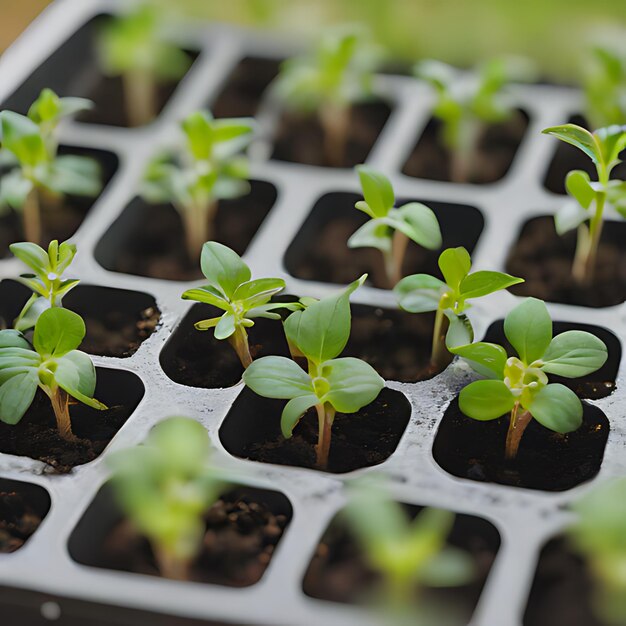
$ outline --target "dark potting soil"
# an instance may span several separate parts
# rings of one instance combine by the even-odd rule
[[[40,194],[42,227],[42,240],[39,244],[47,248],[50,241],[54,239],[64,241],[74,235],[93,205],[97,198],[70,196],[63,198],[53,199]],[[21,213],[10,211],[0,217],[0,258],[5,258],[11,255],[9,248],[10,243],[24,241],[23,227]],[[114,154],[100,150],[62,146],[59,149],[59,154],[69,154],[92,157],[100,164],[102,174],[103,190],[113,176],[118,166],[118,159]]]
[[[321,197],[316,203],[285,253],[285,265],[290,274],[300,279],[343,284],[347,284],[367,272],[372,285],[379,288],[389,288],[380,251],[373,248],[347,248],[347,240],[369,218],[353,206],[362,196],[350,193],[330,193]],[[442,250],[449,247],[464,246],[471,253],[476,245],[484,224],[484,218],[478,209],[468,206],[429,201],[424,201],[434,212],[439,220],[443,239]],[[403,265],[404,276],[416,273],[426,273],[440,276],[437,261],[441,250],[429,251],[409,241]],[[400,206],[412,200],[401,199],[396,201],[396,206]]]
[[[439,426],[433,446],[433,458],[444,470],[455,476],[481,482],[489,482],[545,491],[563,491],[574,487],[595,477],[600,468],[609,431],[609,421],[599,408],[584,403],[583,425],[577,430],[568,434],[559,434],[543,427],[536,420],[532,420],[523,435],[517,458],[511,461],[505,460],[505,444],[509,421],[507,415],[492,421],[477,421],[466,416],[460,411],[457,398],[448,407]]]
[[[556,233],[553,217],[541,216],[530,220],[524,224],[519,237],[509,254],[506,271],[527,281],[509,289],[517,295],[532,296],[548,301],[598,308],[617,305],[626,300],[626,226],[626,222],[608,221],[604,223],[593,280],[588,286],[577,283],[571,273],[576,246],[576,231],[571,231],[560,237]]]
[[[523,622],[524,626],[554,626],[558,624],[564,626],[606,626],[605,622],[601,620],[594,614],[592,602],[593,580],[588,567],[583,559],[572,551],[565,538],[559,537],[548,542],[541,551]]]
[[[590,158],[577,148],[552,137],[546,137],[546,141],[551,141],[555,144],[554,155],[550,163],[543,185],[550,191],[560,194],[566,194],[565,179],[570,171],[577,169],[585,171],[589,174],[592,180],[597,180],[597,173],[595,167]],[[621,163],[613,171],[611,177],[622,180],[626,178],[626,164]],[[574,116],[567,121],[581,126],[588,129],[590,128],[586,120],[581,116]]]
[[[587,399],[598,399],[608,396],[614,391],[622,353],[620,341],[613,333],[604,328],[592,325],[564,322],[553,322],[553,336],[557,335],[567,331],[578,330],[591,333],[603,341],[608,349],[608,358],[606,362],[599,370],[583,377],[572,379],[549,374],[550,382],[564,384],[574,391],[579,397]],[[504,335],[504,320],[498,320],[490,325],[484,337],[483,341],[499,344],[505,348],[509,356],[518,356]]]
[[[94,396],[110,408],[100,411],[81,404],[71,405],[70,410],[73,431],[78,440],[72,442],[66,441],[59,435],[50,401],[41,390],[38,390],[33,403],[19,423],[15,425],[0,423],[0,452],[20,456],[26,456],[49,464],[49,473],[68,473],[75,467],[91,461],[98,457],[135,409],[144,393],[143,386],[138,378],[129,372],[101,368],[97,368],[97,384]]]
[[[231,407],[219,431],[221,441],[227,451],[236,456],[256,461],[308,468],[315,468],[315,450],[318,434],[318,421],[315,409],[308,410],[296,427],[291,438],[285,439],[280,432],[280,416],[286,401],[269,399],[258,396],[248,388],[244,388]],[[378,398],[355,414],[337,414],[333,425],[329,461],[327,471],[333,473],[343,473],[381,463],[394,452],[407,426],[411,413],[411,407],[405,396],[399,392],[386,388],[381,391]]]
[[[328,601],[346,603],[371,603],[381,581],[380,575],[370,567],[358,542],[339,513],[331,522],[318,545],[304,577],[303,588],[307,595]],[[500,537],[495,527],[484,519],[459,513],[446,543],[468,552],[474,562],[476,577],[472,583],[458,588],[424,588],[416,599],[417,611],[421,602],[445,607],[453,606],[460,619],[459,626],[466,624],[471,618],[500,545]],[[422,507],[404,505],[412,519],[421,511]]]
[[[97,244],[95,252],[96,259],[102,266],[111,271],[163,279],[186,281],[202,278],[199,259],[190,259],[186,250],[183,226],[180,216],[173,206],[168,204],[151,205],[136,197],[126,208]],[[215,233],[213,239],[235,250],[239,255],[243,254],[276,200],[277,194],[275,187],[269,183],[261,181],[251,181],[251,194],[235,199],[219,201],[215,219]]]
[[[331,166],[326,157],[324,149],[324,132],[317,116],[284,113],[279,122],[274,141],[273,159],[317,166]],[[364,162],[382,130],[391,112],[389,105],[381,101],[377,101],[354,105],[351,110],[349,126],[344,158],[340,166],[350,168]]]
[[[512,118],[505,122],[488,126],[480,139],[477,152],[472,162],[473,170],[467,182],[479,184],[491,183],[500,179],[508,172],[528,125],[529,117],[519,109]],[[428,123],[403,168],[403,173],[409,176],[441,181],[451,181],[451,161],[449,152],[441,142],[441,122],[433,117]]]
[[[209,107],[216,118],[240,117],[252,117],[257,113],[258,107],[265,91],[272,81],[278,74],[281,61],[274,59],[258,57],[244,57],[235,67],[229,76],[217,97]]]
[[[24,495],[18,491],[6,491],[0,487],[0,553],[12,553],[20,548],[38,528],[42,520],[41,514],[35,509]]]

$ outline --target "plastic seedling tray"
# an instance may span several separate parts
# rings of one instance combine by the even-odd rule
[[[412,366],[413,355],[390,371],[384,398],[397,397],[402,412],[395,441],[383,458],[326,473],[290,465],[244,459],[251,430],[240,431],[238,423],[255,429],[256,403],[243,389],[236,366],[226,364],[224,381],[195,372],[196,380],[180,380],[178,363],[189,357],[194,368],[209,367],[220,348],[206,335],[195,337],[205,354],[184,353],[193,338],[189,320],[201,313],[179,295],[197,280],[197,274],[151,268],[137,267],[125,253],[147,213],[136,193],[143,170],[152,154],[178,142],[178,120],[191,111],[215,104],[220,115],[258,114],[261,135],[251,149],[252,174],[260,199],[248,222],[244,202],[237,211],[244,235],[225,229],[225,244],[232,235],[255,275],[285,277],[288,293],[324,296],[365,270],[374,271],[373,281],[353,295],[355,322],[349,352],[386,363],[374,347],[398,340],[387,320],[395,320],[405,346],[424,340],[429,328],[396,311],[393,294],[375,286],[375,261],[355,250],[355,272],[335,279],[332,262],[325,278],[319,279],[311,237],[325,229],[333,215],[349,222],[348,235],[360,216],[350,208],[359,183],[351,168],[334,169],[272,159],[274,134],[280,123],[263,98],[263,90],[276,72],[276,62],[299,49],[293,42],[220,24],[194,24],[174,34],[181,46],[197,55],[186,77],[163,94],[163,109],[155,122],[143,128],[126,129],[104,103],[104,117],[69,122],[60,129],[63,146],[107,154],[111,178],[102,194],[71,228],[79,253],[73,269],[84,286],[76,290],[74,309],[94,318],[123,300],[135,316],[149,307],[160,313],[159,323],[117,356],[93,356],[113,394],[124,391],[132,411],[97,458],[61,475],[46,464],[18,454],[0,453],[0,486],[23,491],[44,520],[18,551],[0,555],[0,622],[8,624],[121,624],[240,624],[290,626],[375,624],[374,616],[357,605],[319,599],[319,589],[303,584],[321,537],[344,504],[344,481],[379,470],[390,476],[393,495],[404,504],[449,508],[491,537],[492,563],[466,617],[473,626],[521,626],[542,546],[560,534],[571,519],[566,507],[599,480],[626,474],[626,366],[620,360],[621,344],[626,338],[626,310],[623,303],[609,306],[548,305],[553,319],[568,326],[591,325],[611,334],[611,368],[605,393],[585,393],[587,412],[599,418],[603,437],[588,473],[556,489],[540,480],[521,488],[493,475],[467,475],[467,468],[446,467],[435,442],[451,432],[443,426],[460,389],[473,377],[468,368],[458,361],[429,379]],[[215,449],[212,462],[248,489],[259,490],[289,515],[286,527],[258,583],[240,588],[208,583],[180,582],[92,566],[91,555],[102,527],[118,514],[107,499],[107,457],[116,450],[141,443],[155,422],[177,413],[194,417],[206,425]],[[563,197],[543,185],[558,146],[539,131],[578,114],[582,98],[575,89],[545,85],[514,86],[511,96],[527,124],[504,175],[486,184],[459,184],[409,176],[407,163],[430,120],[431,93],[410,77],[379,75],[375,90],[384,95],[387,117],[365,160],[391,177],[398,197],[431,203],[442,217],[445,242],[473,249],[474,268],[502,270],[522,228],[530,219],[553,214]],[[90,50],[98,15],[123,9],[123,3],[100,0],[56,0],[0,60],[0,107],[23,111],[45,85],[66,96],[103,94]],[[497,324],[520,298],[499,292],[471,309],[477,337],[498,332]],[[0,264],[1,315],[10,319],[23,296],[13,281],[22,268],[2,250]],[[407,272],[428,271],[436,256],[409,256]],[[372,320],[388,323],[385,333]]]

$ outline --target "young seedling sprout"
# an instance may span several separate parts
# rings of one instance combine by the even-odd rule
[[[423,615],[416,616],[413,609],[420,610],[420,590],[424,587],[454,587],[471,583],[475,576],[475,566],[469,554],[462,550],[445,544],[455,520],[454,512],[426,507],[412,521],[401,504],[391,499],[382,487],[374,481],[358,481],[349,489],[349,501],[344,513],[349,524],[364,552],[365,558],[371,568],[382,575],[382,605],[390,614],[399,617],[413,615],[414,623],[423,624]]]
[[[373,71],[377,65],[379,56],[377,50],[369,43],[363,32],[353,28],[338,28],[326,32],[311,53],[303,57],[290,59],[283,63],[275,89],[278,98],[295,110],[310,114],[317,113],[324,135],[324,150],[326,162],[330,165],[338,167],[343,166],[350,123],[351,108],[354,103],[372,97]]]
[[[431,209],[420,203],[412,202],[396,208],[393,188],[387,177],[362,164],[356,168],[360,179],[364,200],[356,202],[355,207],[368,215],[371,219],[358,229],[348,240],[349,248],[372,247],[379,249],[383,256],[388,285],[391,289],[402,277],[402,266],[408,241],[411,240],[427,249],[432,250],[440,248],[442,244],[442,236],[437,218]]]
[[[566,178],[566,190],[573,200],[565,203],[555,216],[555,228],[560,235],[577,227],[577,245],[572,270],[573,277],[581,284],[588,284],[592,282],[603,224],[605,207],[612,206],[621,216],[626,218],[626,181],[609,179],[613,168],[620,163],[619,155],[626,147],[626,125],[622,126],[614,125],[591,132],[577,125],[567,124],[548,128],[542,131],[578,148],[590,158],[595,165],[598,181],[591,181],[587,172],[580,170],[570,171]]]
[[[568,531],[568,535],[575,548],[585,559],[589,566],[593,580],[593,610],[606,626],[623,626],[626,622],[626,481],[622,478],[613,480],[597,487],[572,506],[578,518]]]
[[[521,59],[503,59],[497,58],[483,63],[470,72],[462,71],[442,62],[434,60],[425,60],[417,63],[414,68],[414,74],[431,85],[436,92],[437,100],[432,114],[441,121],[441,141],[450,153],[451,163],[451,177],[454,182],[462,183],[470,181],[475,172],[478,146],[482,136],[488,125],[503,122],[511,118],[516,111],[507,98],[507,85],[512,80],[527,80],[530,75],[530,67]]]
[[[207,466],[210,455],[210,443],[206,429],[192,418],[174,417],[159,423],[151,431],[144,445],[119,451],[112,456],[109,462],[114,472],[112,484],[120,506],[139,532],[149,540],[160,572],[164,577],[180,580],[188,580],[190,564],[200,551],[205,530],[203,515],[217,499],[224,486]]]
[[[50,90],[45,89],[32,105],[27,117],[11,111],[0,111],[0,145],[2,157],[9,169],[0,179],[0,212],[10,209],[22,212],[24,236],[29,242],[42,243],[41,210],[42,199],[54,201],[67,194],[91,197],[96,196],[102,188],[100,167],[96,161],[88,157],[75,155],[57,155],[58,144],[55,130],[60,120],[64,117],[91,106],[91,102],[80,98],[60,98]]]
[[[243,377],[245,384],[260,396],[289,400],[282,411],[281,428],[284,437],[289,438],[300,419],[309,408],[316,407],[319,428],[316,455],[317,468],[323,469],[327,468],[331,439],[331,431],[336,412],[347,414],[354,413],[374,400],[384,386],[384,381],[369,364],[353,357],[335,358],[342,352],[349,338],[351,322],[349,296],[365,281],[366,274],[340,293],[309,304],[305,309],[293,312],[285,322],[285,332],[289,342],[307,359],[308,373],[292,360],[278,356],[263,357],[253,362],[246,370]]]
[[[482,297],[525,281],[510,275],[493,271],[479,271],[471,273],[471,258],[466,249],[461,247],[445,249],[440,255],[438,263],[445,282],[433,276],[422,274],[411,275],[401,280],[396,286],[394,290],[401,308],[412,313],[419,313],[436,311],[432,342],[431,359],[431,367],[435,372],[446,366],[452,358],[447,351],[453,347],[470,343],[473,339],[473,330],[470,322],[465,313],[470,306],[468,300]]]
[[[164,25],[161,12],[155,7],[144,3],[131,12],[111,18],[100,34],[98,49],[100,64],[106,75],[122,77],[126,112],[130,126],[140,126],[153,120],[157,112],[157,89],[160,83],[177,79],[184,75],[190,65],[190,58],[185,52],[166,40],[163,36]]]
[[[533,417],[547,429],[563,434],[577,430],[582,425],[583,409],[581,402],[574,392],[562,384],[549,384],[548,373],[572,379],[583,376],[598,370],[607,360],[607,349],[604,343],[594,335],[583,331],[567,331],[552,338],[552,322],[544,302],[529,297],[509,313],[504,322],[505,336],[519,356],[508,357],[503,346],[485,342],[479,342],[450,349],[466,360],[476,372],[489,379],[472,382],[461,391],[459,401],[460,410],[470,418],[482,421],[497,419],[508,413],[510,422],[506,442],[506,458],[510,460],[516,458],[522,435]]]
[[[181,124],[185,137],[185,145],[175,156],[159,156],[150,163],[146,171],[141,192],[144,199],[151,203],[171,202],[182,218],[185,233],[187,250],[190,261],[197,258],[205,242],[214,238],[214,224],[218,201],[242,196],[249,192],[247,159],[240,153],[251,140],[254,127],[253,119],[242,118],[214,120],[208,111],[198,111],[189,115]]]
[[[276,310],[281,309],[295,310],[303,306],[298,303],[271,303],[270,299],[284,289],[285,283],[283,279],[273,278],[252,279],[251,270],[233,250],[216,242],[208,242],[203,245],[201,256],[201,269],[208,281],[207,285],[185,291],[182,298],[212,305],[224,311],[222,316],[196,322],[195,329],[204,331],[214,328],[214,337],[219,340],[227,339],[235,350],[244,368],[249,367],[253,361],[249,348],[247,329],[253,326],[255,318],[282,319]]]
[[[14,323],[14,329],[24,332],[34,327],[37,320],[43,311],[50,308],[62,306],[62,298],[79,283],[78,279],[63,278],[64,271],[70,266],[76,253],[76,246],[67,242],[59,244],[57,240],[53,240],[49,245],[47,251],[36,244],[28,242],[10,244],[10,249],[13,254],[32,270],[33,274],[22,275],[19,280],[34,292],[22,309]]]
[[[18,330],[0,330],[0,420],[8,424],[19,423],[32,402],[39,387],[49,398],[53,408],[59,433],[62,438],[69,441],[77,440],[72,431],[69,407],[70,403],[80,402],[94,409],[103,410],[108,407],[93,398],[96,384],[96,372],[90,357],[77,349],[85,336],[85,326],[81,316],[62,308],[51,308],[41,313],[35,325],[32,346]]]

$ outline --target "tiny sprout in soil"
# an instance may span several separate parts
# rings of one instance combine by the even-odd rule
[[[203,243],[213,238],[214,221],[219,199],[237,198],[249,192],[247,159],[240,154],[252,137],[254,123],[252,119],[240,118],[214,120],[208,111],[197,111],[189,115],[181,124],[185,137],[185,145],[177,155],[165,155],[157,157],[147,166],[142,187],[142,195],[145,200],[152,203],[171,202],[179,213],[183,222],[189,259],[194,260],[199,256]]]
[[[202,271],[208,281],[207,285],[185,291],[181,298],[206,303],[225,311],[221,316],[197,322],[195,326],[197,330],[204,331],[214,328],[215,338],[219,340],[228,339],[235,350],[244,368],[249,367],[252,362],[246,329],[254,325],[254,318],[281,319],[276,310],[281,309],[295,310],[303,306],[299,303],[270,303],[271,298],[285,288],[284,280],[277,278],[252,279],[250,269],[233,250],[216,242],[206,242],[202,248],[201,261]]]
[[[464,247],[446,249],[441,253],[438,263],[445,282],[433,276],[422,274],[411,275],[401,280],[394,290],[401,308],[412,313],[436,311],[436,315],[432,341],[431,364],[432,371],[438,371],[447,365],[452,357],[447,351],[454,347],[467,344],[473,341],[473,330],[470,322],[465,313],[470,306],[468,300],[483,297],[524,281],[504,273],[492,271],[479,271],[471,273],[471,257]]]
[[[415,202],[408,203],[398,208],[394,207],[395,197],[391,183],[384,175],[366,166],[362,165],[357,167],[364,198],[354,206],[368,215],[371,219],[358,229],[348,240],[349,248],[370,247],[378,248],[382,253],[389,287],[393,288],[402,277],[402,266],[409,239],[429,250],[441,248],[442,238],[439,223],[432,210],[423,204]]]
[[[308,374],[295,361],[279,356],[269,356],[258,359],[249,366],[243,377],[245,384],[260,396],[289,400],[283,410],[281,418],[281,429],[284,437],[289,438],[301,418],[308,409],[316,407],[319,426],[316,462],[318,468],[323,469],[327,467],[331,441],[331,431],[336,412],[347,414],[355,413],[375,399],[384,386],[384,381],[368,363],[352,357],[337,358],[347,343],[350,334],[351,320],[349,297],[365,280],[365,274],[340,293],[309,304],[306,308],[293,312],[285,322],[285,333],[291,346],[307,359]]]
[[[529,297],[507,315],[504,325],[505,336],[519,355],[508,357],[504,348],[496,344],[479,342],[450,349],[466,360],[475,371],[489,379],[472,382],[460,392],[459,403],[461,411],[470,418],[483,421],[496,419],[510,412],[510,423],[506,441],[506,458],[510,460],[516,457],[522,436],[532,417],[547,429],[563,434],[577,430],[582,425],[583,409],[581,402],[574,392],[562,384],[549,384],[547,373],[570,378],[577,378],[596,371],[604,364],[608,356],[605,344],[592,334],[582,331],[567,331],[552,338],[552,322],[544,302]]]
[[[217,499],[224,486],[207,466],[210,455],[210,444],[208,434],[202,425],[190,418],[174,417],[157,424],[150,433],[144,445],[119,451],[111,457],[109,462],[114,472],[112,482],[120,506],[139,532],[149,540],[160,572],[164,577],[187,581],[189,566],[200,550],[205,528],[203,514]]]
[[[54,307],[42,312],[35,325],[32,345],[16,330],[0,330],[0,420],[8,424],[15,424],[20,421],[31,404],[39,387],[49,398],[53,408],[59,433],[65,440],[72,441],[76,439],[72,432],[69,405],[78,401],[100,411],[108,408],[93,398],[96,382],[95,368],[89,356],[77,349],[85,336],[85,324],[80,316],[68,310]]]
[[[543,129],[543,133],[551,135],[578,148],[592,160],[596,168],[598,181],[591,181],[587,173],[581,170],[570,171],[566,178],[566,190],[573,199],[562,206],[555,216],[555,225],[558,233],[562,234],[577,227],[577,245],[572,270],[573,277],[581,284],[590,284],[593,278],[596,259],[603,227],[604,211],[607,206],[612,206],[621,216],[626,218],[626,181],[610,180],[611,170],[621,162],[619,158],[620,152],[626,148],[626,126],[614,125],[591,132],[572,123]]]
[[[27,117],[11,111],[0,111],[0,161],[9,168],[0,180],[0,213],[9,209],[22,212],[24,238],[34,243],[41,243],[42,238],[41,219],[41,203],[45,200],[47,205],[57,206],[66,194],[95,197],[102,188],[100,167],[96,161],[88,157],[73,155],[57,155],[58,147],[55,130],[61,119],[78,111],[90,108],[92,102],[79,98],[60,98],[49,89],[44,89],[30,108]]]

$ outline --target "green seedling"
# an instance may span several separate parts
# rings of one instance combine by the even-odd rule
[[[337,412],[348,414],[357,412],[376,398],[384,386],[384,381],[369,364],[352,357],[336,358],[343,350],[350,335],[351,319],[349,296],[365,281],[365,274],[340,293],[309,304],[305,309],[292,312],[285,322],[285,332],[289,342],[307,361],[308,373],[290,359],[278,356],[263,357],[253,362],[246,370],[243,377],[245,384],[261,396],[288,400],[281,417],[281,429],[284,437],[291,438],[293,430],[308,409],[315,407],[318,418],[317,468],[323,469],[327,468],[331,439],[331,429]]]
[[[515,112],[507,97],[508,83],[513,80],[527,80],[531,74],[528,64],[523,59],[505,59],[497,58],[483,63],[470,72],[462,71],[442,62],[434,60],[425,60],[417,63],[414,67],[414,74],[431,85],[436,92],[437,100],[432,114],[441,121],[441,141],[450,153],[451,161],[451,177],[453,181],[461,183],[470,181],[475,172],[478,146],[483,134],[489,125],[503,122],[511,118]]]
[[[153,120],[157,112],[157,89],[159,85],[168,81],[179,79],[189,68],[191,61],[188,55],[177,46],[167,41],[163,36],[164,22],[161,12],[155,7],[144,3],[131,12],[110,18],[101,33],[98,43],[98,54],[103,73],[110,76],[118,76],[122,78],[127,118],[131,126],[140,126]]]
[[[581,284],[590,284],[593,278],[599,244],[603,228],[604,213],[606,206],[612,206],[621,216],[626,218],[626,181],[609,179],[613,168],[621,162],[619,158],[620,152],[626,148],[626,126],[611,126],[591,132],[577,125],[567,124],[548,128],[542,131],[578,148],[590,158],[595,165],[598,181],[591,181],[589,176],[584,170],[573,170],[568,173],[566,179],[566,190],[573,200],[564,204],[555,216],[555,228],[560,235],[577,227],[577,245],[572,270],[573,277]]]
[[[575,548],[586,560],[593,578],[593,610],[606,626],[623,626],[626,620],[626,480],[622,478],[613,480],[596,488],[572,506],[578,517],[575,523],[569,528],[568,535]]]
[[[75,441],[71,426],[69,407],[70,403],[80,402],[94,409],[103,410],[108,407],[93,398],[96,384],[96,372],[90,357],[77,349],[85,336],[85,324],[80,316],[63,308],[51,308],[41,313],[35,325],[32,346],[18,330],[0,330],[0,420],[11,425],[18,423],[32,403],[38,387],[49,397],[54,412],[59,433],[62,438],[69,441]]]
[[[204,427],[193,419],[181,417],[173,417],[157,424],[151,431],[144,445],[119,451],[112,456],[109,463],[114,472],[112,482],[118,503],[137,530],[149,540],[160,572],[164,577],[180,580],[188,580],[190,564],[200,551],[206,527],[203,515],[217,499],[224,486],[207,466],[210,455],[210,444],[208,434]]]
[[[214,120],[208,111],[198,111],[189,115],[181,124],[186,144],[174,155],[159,156],[150,163],[145,174],[141,192],[144,199],[152,203],[171,202],[179,213],[183,222],[189,259],[194,260],[198,257],[204,242],[214,239],[214,224],[218,201],[242,196],[249,192],[248,173],[248,161],[241,153],[251,140],[255,121],[245,118]]]
[[[360,179],[364,200],[356,202],[355,207],[368,215],[371,219],[358,229],[348,240],[349,248],[372,247],[379,249],[383,256],[385,270],[389,287],[393,288],[402,277],[402,266],[409,239],[427,249],[432,250],[440,248],[442,244],[442,236],[437,218],[431,209],[421,203],[411,202],[395,209],[395,195],[391,184],[387,177],[362,164],[356,168]]]
[[[466,249],[461,247],[445,249],[441,254],[438,263],[445,281],[426,274],[411,275],[401,280],[394,289],[400,308],[413,313],[436,312],[432,341],[431,364],[432,371],[437,371],[446,366],[451,360],[448,350],[456,346],[468,344],[473,340],[473,330],[466,313],[470,305],[468,300],[480,298],[524,281],[511,275],[493,271],[479,271],[470,273],[471,267],[471,258]]]
[[[22,213],[24,235],[27,240],[36,243],[41,243],[42,236],[41,217],[41,204],[43,198],[50,204],[56,203],[66,194],[90,197],[96,196],[101,190],[101,171],[98,163],[92,158],[75,155],[58,155],[56,128],[62,118],[91,106],[91,102],[80,98],[60,98],[50,90],[45,89],[31,107],[27,117],[11,111],[0,111],[0,144],[3,161],[9,166],[8,170],[0,179],[0,213],[12,209]]]
[[[275,88],[276,95],[292,109],[310,114],[317,113],[324,135],[324,150],[327,163],[340,168],[344,161],[350,123],[351,108],[353,104],[371,97],[373,84],[373,71],[377,65],[379,56],[376,49],[370,45],[362,32],[353,28],[339,28],[330,30],[321,38],[313,51],[304,57],[290,59],[283,63]]]
[[[470,418],[482,421],[497,419],[508,413],[510,421],[506,442],[506,459],[515,459],[522,436],[532,417],[547,429],[562,434],[573,432],[582,425],[583,409],[581,402],[574,392],[562,384],[549,383],[548,373],[568,378],[578,378],[598,370],[608,357],[606,345],[594,335],[583,331],[567,331],[552,338],[552,322],[545,304],[540,300],[528,298],[509,313],[504,322],[504,334],[519,356],[508,357],[503,346],[485,342],[479,342],[450,349],[467,361],[475,371],[489,379],[472,382],[461,391],[459,401],[460,410]]]
[[[467,552],[446,544],[456,516],[450,511],[425,507],[412,521],[402,505],[391,499],[381,486],[372,481],[366,483],[359,482],[352,486],[349,492],[349,500],[344,514],[362,549],[369,566],[382,576],[382,607],[395,616],[412,615],[414,607],[419,612],[421,602],[420,591],[425,587],[450,587],[461,586],[472,582],[476,574],[473,560]],[[414,615],[418,623],[425,623]]]
[[[585,107],[586,117],[589,121],[592,128],[601,128],[613,125],[621,125],[626,124],[626,49],[622,44],[621,49],[617,46],[597,45],[592,49],[584,78]]]
[[[284,279],[272,278],[252,279],[251,270],[233,250],[216,242],[206,242],[202,248],[201,269],[209,284],[183,292],[182,298],[212,305],[224,311],[222,316],[196,322],[195,329],[205,331],[213,328],[215,338],[219,340],[227,339],[235,350],[244,368],[248,368],[253,361],[249,348],[247,329],[254,326],[254,318],[281,319],[280,315],[274,311],[281,309],[294,310],[302,308],[300,303],[288,303],[270,302],[271,298],[285,288]]]
[[[23,284],[33,291],[33,293],[14,322],[14,329],[23,332],[33,328],[42,312],[50,308],[62,306],[62,298],[78,284],[80,280],[64,278],[63,274],[68,268],[72,262],[76,253],[76,245],[64,242],[59,245],[58,240],[53,240],[49,245],[47,251],[36,244],[28,242],[14,243],[9,246],[12,253],[26,265],[34,273],[22,275],[19,279]]]

